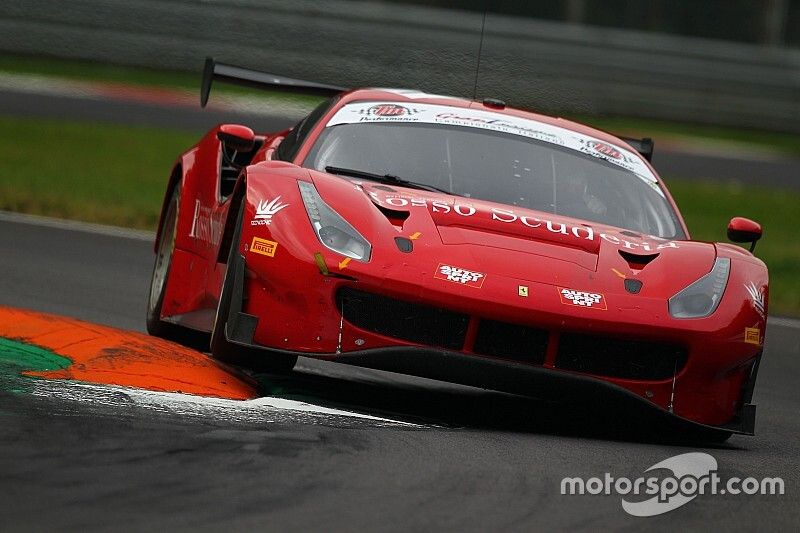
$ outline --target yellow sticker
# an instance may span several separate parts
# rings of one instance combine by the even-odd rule
[[[270,257],[274,257],[277,249],[278,243],[276,242],[256,237],[253,237],[250,249],[251,252],[263,255]]]
[[[520,285],[518,287],[518,295],[522,297],[528,297],[528,286]]]
[[[761,345],[761,333],[759,328],[745,328],[745,332],[744,337],[745,342],[750,344]]]

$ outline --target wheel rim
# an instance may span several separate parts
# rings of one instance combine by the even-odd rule
[[[175,206],[176,202],[173,200],[170,205],[164,225],[157,252],[151,284],[148,306],[152,314],[159,301],[165,285],[171,260],[174,244],[176,228]]]

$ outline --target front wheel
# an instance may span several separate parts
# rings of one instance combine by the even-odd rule
[[[295,365],[298,357],[280,353],[272,353],[267,349],[256,349],[229,342],[227,334],[231,313],[236,311],[231,309],[235,289],[237,264],[241,266],[243,278],[244,259],[239,253],[244,209],[244,202],[238,206],[232,205],[230,209],[238,209],[236,225],[227,260],[227,265],[211,337],[211,352],[214,358],[259,372],[280,373],[286,373],[291,371]]]
[[[151,335],[167,339],[203,351],[208,349],[209,338],[208,334],[182,327],[162,320],[161,313],[175,245],[177,228],[180,190],[179,184],[174,187],[159,235],[159,241],[151,281],[147,307],[147,331]]]

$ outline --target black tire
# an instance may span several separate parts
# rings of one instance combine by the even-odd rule
[[[238,209],[236,224],[228,255],[226,272],[223,283],[211,338],[211,353],[213,357],[221,361],[250,369],[257,372],[280,373],[289,373],[296,364],[297,356],[272,352],[267,349],[252,348],[232,343],[228,341],[225,333],[231,306],[234,283],[233,266],[235,257],[239,252],[242,229],[242,222],[244,213],[243,202],[237,206],[232,204],[231,209]]]
[[[147,331],[151,335],[167,339],[203,351],[207,351],[209,343],[209,334],[189,329],[161,320],[161,311],[163,303],[166,284],[169,277],[176,236],[180,195],[180,186],[176,185],[171,194],[170,200],[159,236],[159,246],[156,254],[151,281],[147,307]]]

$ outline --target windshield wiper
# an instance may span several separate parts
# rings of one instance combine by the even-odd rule
[[[430,185],[409,180],[390,174],[379,174],[353,169],[331,166],[326,166],[325,171],[329,173],[345,176],[370,180],[429,191],[453,195],[454,193],[450,191]]]

